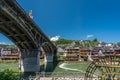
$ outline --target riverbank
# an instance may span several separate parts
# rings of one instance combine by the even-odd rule
[[[64,71],[66,73],[79,72],[82,74],[86,72],[85,71],[87,67],[89,64],[87,63],[65,63],[61,62],[56,65],[52,63],[48,65],[47,65],[49,70],[52,69],[54,70],[50,70],[54,73],[57,72],[63,73]],[[3,61],[5,62],[0,62],[0,71],[2,71],[6,69],[10,69],[16,72],[20,71],[18,70],[19,62],[20,61]],[[45,63],[40,63],[43,65],[40,65],[44,67],[42,68],[41,66],[41,70],[42,69],[47,67],[43,64]]]

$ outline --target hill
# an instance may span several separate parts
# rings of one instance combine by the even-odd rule
[[[99,42],[96,38],[92,40],[72,40],[64,39],[60,39],[57,41],[53,41],[53,43],[57,46],[62,46],[64,48],[67,46],[82,47],[86,47],[84,48],[90,47],[94,47],[98,46]]]

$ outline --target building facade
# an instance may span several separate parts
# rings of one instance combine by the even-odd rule
[[[8,48],[10,49],[6,48],[4,48],[2,52],[1,59],[2,60],[18,60],[19,59],[19,55],[20,53],[18,49],[19,48],[13,49]]]

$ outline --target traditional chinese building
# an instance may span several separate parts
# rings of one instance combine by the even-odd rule
[[[79,55],[80,51],[79,47],[67,47],[65,50],[66,57],[66,61],[78,61],[79,59]]]
[[[80,51],[79,56],[83,57],[89,55],[91,51],[91,50],[87,48],[81,48]]]
[[[0,57],[2,54],[3,48],[0,48]]]
[[[114,53],[112,54],[115,54],[120,55],[120,47],[116,48],[114,48]]]
[[[3,49],[1,57],[1,60],[18,60],[19,58],[19,53],[20,53],[18,49],[19,48],[11,49],[6,48],[4,49]]]

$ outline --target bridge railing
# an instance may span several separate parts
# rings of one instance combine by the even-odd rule
[[[76,72],[67,73],[61,72],[38,72],[38,74],[37,72],[35,76],[29,76],[29,80],[84,80],[85,78],[84,77],[84,73]],[[98,77],[94,77],[92,80],[102,80]],[[87,78],[86,80],[91,80],[89,79]]]
[[[74,77],[84,76],[84,74],[83,73],[75,72],[70,73],[58,72],[40,72],[36,73],[36,76],[47,77],[71,77],[69,76]]]

